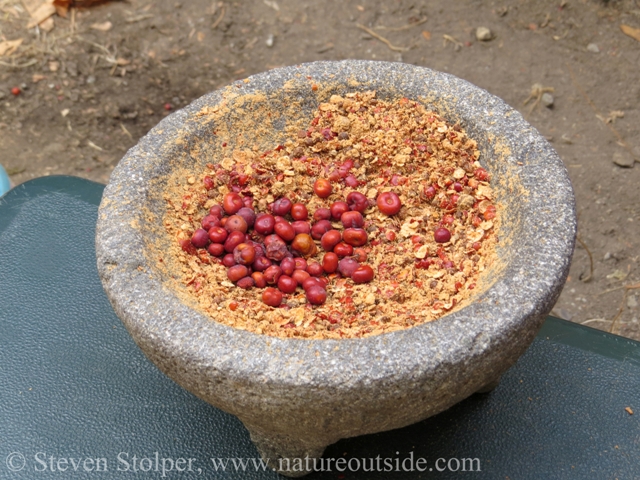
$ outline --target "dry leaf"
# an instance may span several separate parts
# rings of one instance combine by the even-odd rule
[[[48,65],[50,71],[52,72],[56,72],[59,68],[59,62],[55,61],[51,61]]]
[[[47,0],[41,3],[35,8],[36,3],[32,2],[24,3],[25,7],[31,16],[31,21],[27,24],[27,28],[32,28],[43,23],[44,22],[49,19],[50,16],[56,13],[56,7],[54,7],[51,0]],[[50,23],[53,29],[53,19]]]
[[[201,42],[205,39],[205,33],[203,32],[198,32],[197,35],[197,39],[200,43]]]
[[[431,38],[431,33],[428,31],[422,31],[422,35],[426,40],[430,40]]]
[[[32,77],[32,82],[34,83],[38,83],[38,82],[43,80],[46,79],[46,76],[39,74],[34,74]]]
[[[104,21],[106,22],[92,24],[91,27],[92,29],[104,32],[108,31],[112,28],[113,24],[109,21]]]
[[[4,41],[0,42],[0,56],[9,56],[13,54],[22,43],[23,39],[21,38],[16,40],[10,41]]]
[[[125,66],[130,64],[132,62],[121,57],[116,59],[116,64],[119,66]]]
[[[620,27],[623,33],[630,37],[636,39],[634,40],[640,41],[640,28],[634,28],[627,25],[622,24]]]

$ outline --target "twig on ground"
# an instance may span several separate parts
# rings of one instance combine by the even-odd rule
[[[427,17],[423,17],[415,22],[402,26],[398,27],[391,27],[383,26],[381,25],[373,28],[391,31],[401,31],[409,29],[422,24],[426,22],[428,19]]]
[[[220,14],[216,20],[214,22],[211,27],[212,30],[216,29],[217,27],[222,21],[225,15],[226,9],[224,5],[221,7],[221,11]]]
[[[530,108],[528,114],[531,114],[534,109],[540,102],[544,93],[553,93],[555,88],[549,87],[545,87],[538,83],[536,83],[532,86],[529,97],[523,102],[523,105],[527,105],[530,101],[535,99]]]
[[[583,248],[584,248],[588,255],[590,264],[589,274],[588,276],[584,278],[580,278],[581,281],[585,283],[589,282],[593,277],[593,273],[594,265],[593,258],[592,254],[586,245],[580,238],[579,236],[576,236],[577,241],[578,241]]]
[[[609,333],[613,333],[617,322],[622,315],[624,308],[627,296],[629,290],[627,288],[625,291],[619,308],[618,311],[612,320],[611,325],[609,331]]]
[[[357,28],[358,28],[364,31],[375,38],[386,44],[389,49],[393,51],[401,52],[405,52],[409,50],[409,48],[403,47],[394,46],[389,40],[383,37],[374,31],[361,24],[356,24]]]
[[[132,135],[126,128],[122,122],[120,122],[120,126],[124,133],[131,139],[133,139]]]
[[[33,59],[23,64],[8,63],[3,61],[0,61],[0,65],[1,65],[13,68],[26,68],[31,66],[37,63],[37,59]]]
[[[463,46],[463,44],[454,37],[451,36],[447,34],[443,34],[443,42],[445,46],[447,42],[449,42],[453,44],[456,51],[460,50]]]

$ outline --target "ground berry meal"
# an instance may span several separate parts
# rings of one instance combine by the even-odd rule
[[[500,209],[494,200],[488,172],[481,166],[476,142],[458,125],[450,123],[412,99],[381,100],[372,92],[333,95],[318,107],[311,121],[287,140],[266,151],[254,147],[221,152],[219,158],[210,158],[203,171],[179,170],[164,194],[168,208],[163,223],[172,240],[171,252],[181,266],[180,282],[199,307],[216,321],[260,334],[314,339],[363,337],[402,329],[439,318],[467,301],[494,259]]]

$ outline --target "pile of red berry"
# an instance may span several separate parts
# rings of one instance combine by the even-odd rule
[[[256,213],[252,207],[253,199],[234,192],[225,194],[222,206],[214,205],[200,223],[202,227],[195,231],[189,240],[182,241],[182,248],[188,252],[204,248],[228,268],[227,277],[242,289],[263,288],[262,299],[265,304],[277,308],[282,302],[284,294],[293,294],[299,285],[303,288],[308,302],[315,305],[324,304],[327,296],[328,275],[335,274],[350,278],[357,284],[368,283],[375,277],[372,267],[363,263],[368,256],[364,248],[368,241],[363,214],[369,206],[369,200],[361,193],[353,191],[342,201],[333,202],[328,208],[318,208],[313,214],[311,223],[307,207],[301,203],[292,203],[290,199],[282,196],[269,206],[271,213]],[[398,196],[392,192],[384,192],[377,197],[378,210],[387,215],[396,215],[402,206]],[[332,190],[331,183],[325,179],[318,179],[314,185],[314,192],[321,198],[330,197]],[[319,241],[321,247],[325,252],[321,263],[311,259],[318,252],[315,241]],[[332,221],[342,223],[342,231],[333,227]]]

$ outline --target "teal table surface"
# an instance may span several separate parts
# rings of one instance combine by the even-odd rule
[[[16,187],[0,199],[0,478],[16,479],[51,478],[145,478],[269,479],[279,475],[261,468],[258,455],[243,425],[234,417],[204,403],[163,376],[138,349],[111,308],[97,274],[94,247],[95,222],[103,185],[72,177],[42,177]],[[498,387],[490,394],[477,394],[434,417],[402,429],[342,440],[326,449],[324,463],[307,479],[450,479],[457,478],[512,479],[640,479],[640,343],[549,317],[531,347],[503,377]]]

